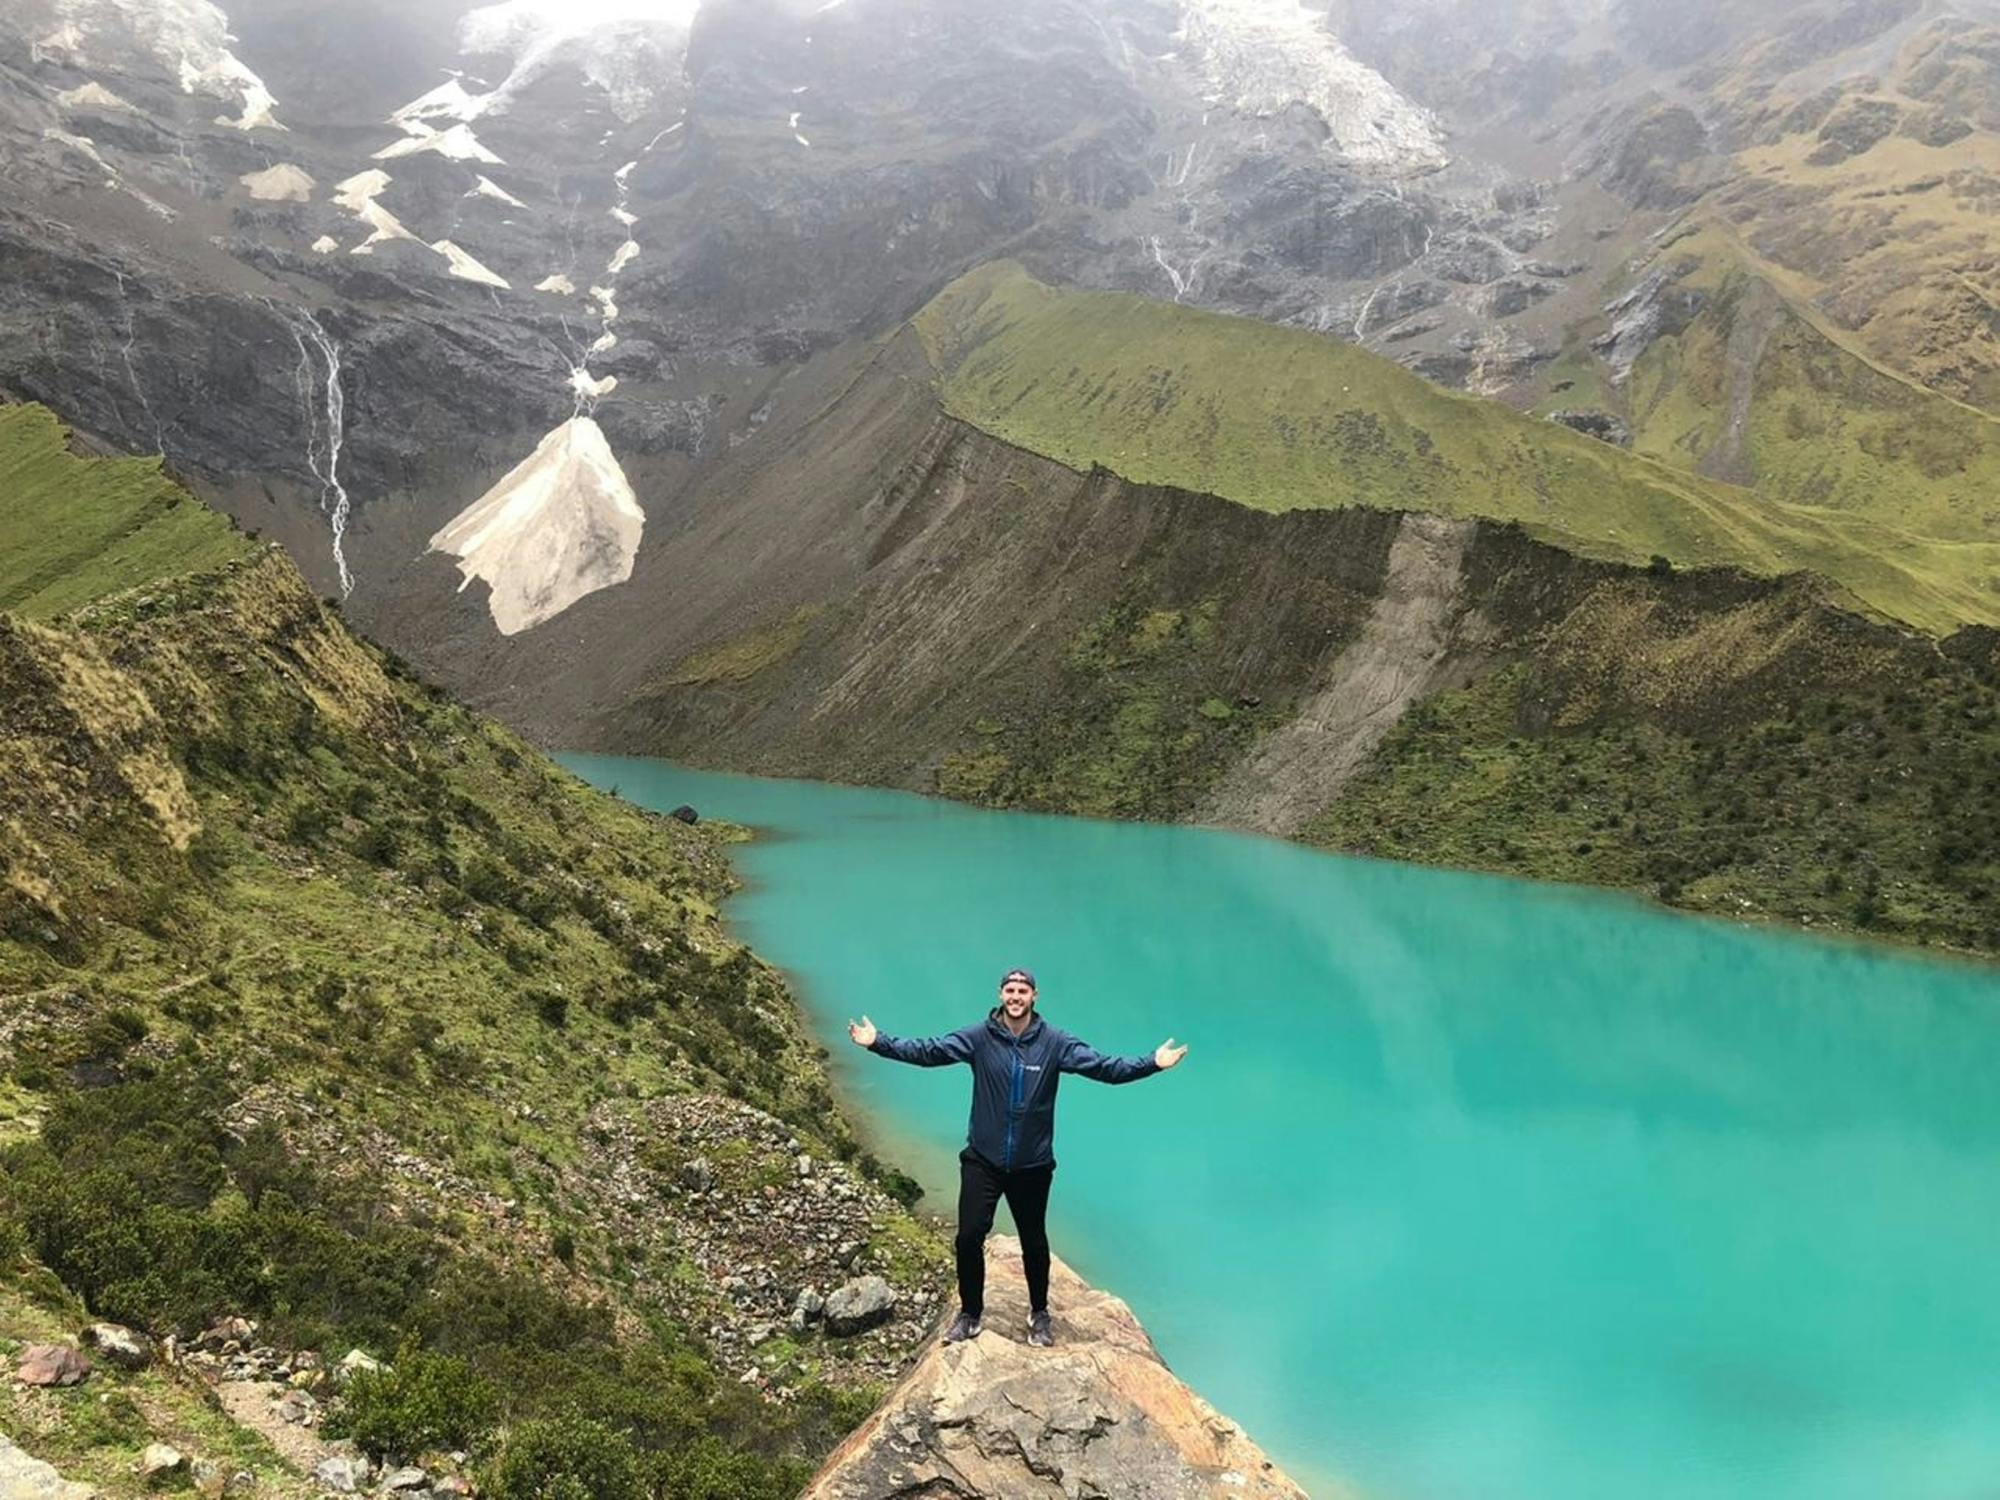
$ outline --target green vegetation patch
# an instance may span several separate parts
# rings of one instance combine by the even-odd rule
[[[1900,512],[1887,496],[1870,508],[1824,503],[1807,490],[1779,499],[1711,481],[1488,401],[1443,391],[1388,360],[1325,337],[1115,293],[1059,291],[1040,284],[1013,262],[976,269],[947,288],[914,320],[949,411],[984,431],[1082,470],[1101,465],[1131,480],[1205,492],[1263,509],[1363,506],[1518,521],[1532,534],[1586,556],[1642,565],[1658,554],[1679,565],[1729,565],[1766,577],[1801,570],[1823,575],[1883,615],[1941,632],[1967,622],[2000,623],[2000,523],[1989,516],[1949,530],[1928,529],[1933,516]]]
[[[658,1497],[786,1496],[873,1402],[873,1385],[832,1347],[816,1369],[784,1371],[782,1402],[739,1385],[692,1317],[719,1288],[630,1275],[603,1180],[611,1135],[684,1098],[691,1118],[739,1118],[737,1100],[774,1114],[816,1158],[846,1160],[908,1198],[906,1181],[862,1154],[782,981],[721,927],[729,829],[684,826],[593,790],[351,634],[276,549],[251,547],[222,528],[225,548],[159,546],[149,588],[111,595],[49,577],[14,598],[96,600],[44,624],[0,614],[0,1306],[57,1275],[66,1312],[189,1333],[222,1313],[258,1316],[275,1341],[396,1357],[393,1374],[363,1385],[346,1418],[371,1448],[470,1444],[499,1495],[568,1494],[552,1465],[587,1487],[634,1466],[646,1493]],[[83,1473],[131,1472],[127,1429],[93,1400],[24,1428],[38,1454],[120,1453]],[[54,424],[6,412],[0,471],[45,453]],[[43,501],[0,490],[0,526],[14,529]]]
[[[807,640],[813,622],[822,611],[820,606],[804,606],[783,621],[753,631],[688,656],[671,668],[658,682],[660,687],[697,686],[744,682],[790,658]]]
[[[934,776],[937,792],[986,805],[1040,808],[1096,816],[1168,819],[1186,814],[1225,766],[1234,762],[1274,718],[1258,703],[1233,704],[1221,695],[1232,674],[1233,652],[1219,601],[1210,598],[1185,607],[1160,607],[1153,584],[1140,577],[1129,586],[1123,599],[1079,630],[1069,643],[1059,673],[1043,695],[1005,724],[981,719],[963,745],[944,756]]]
[[[1953,662],[1936,662],[1926,676],[1864,679],[1850,691],[1816,691],[1747,722],[1695,729],[1629,710],[1598,714],[1568,727],[1537,728],[1547,687],[1529,666],[1514,667],[1414,709],[1305,835],[1308,841],[1357,853],[1635,889],[1681,907],[1733,916],[1758,915],[1971,951],[2000,952],[2000,695],[1994,682]]]
[[[162,472],[158,458],[83,458],[69,451],[67,431],[47,409],[36,405],[0,406],[0,609],[29,619],[49,619],[106,595],[212,569],[253,547],[224,517],[200,504]]]

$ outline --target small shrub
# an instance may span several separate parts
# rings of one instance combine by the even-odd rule
[[[430,1450],[469,1447],[490,1428],[498,1405],[493,1387],[459,1358],[424,1351],[413,1343],[404,1343],[389,1368],[356,1373],[348,1386],[338,1411],[329,1419],[328,1432],[350,1438],[372,1457],[414,1457]]]
[[[628,1437],[605,1424],[575,1415],[522,1423],[509,1436],[485,1488],[497,1500],[640,1500],[644,1493],[637,1458]]]

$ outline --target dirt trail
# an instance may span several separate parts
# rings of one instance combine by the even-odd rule
[[[1198,821],[1290,836],[1327,805],[1409,707],[1435,687],[1463,612],[1462,583],[1464,553],[1475,529],[1472,523],[1425,515],[1405,515],[1391,548],[1381,594],[1357,638],[1338,653],[1295,719],[1261,742],[1252,756],[1232,769],[1209,797]]]

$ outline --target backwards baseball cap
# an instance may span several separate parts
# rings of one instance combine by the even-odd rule
[[[1030,969],[1016,967],[1007,971],[1000,983],[1004,986],[1009,981],[1017,979],[1024,981],[1031,988],[1037,988],[1035,977]]]

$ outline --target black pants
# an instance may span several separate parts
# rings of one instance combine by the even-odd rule
[[[1050,1260],[1045,1218],[1054,1165],[1014,1170],[997,1169],[966,1147],[960,1154],[961,1181],[955,1249],[961,1308],[975,1317],[982,1315],[985,1277],[984,1242],[993,1225],[997,1201],[1004,1194],[1019,1234],[1032,1311],[1047,1308]]]

